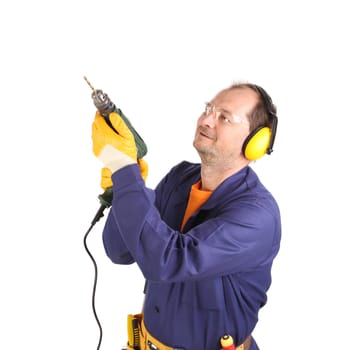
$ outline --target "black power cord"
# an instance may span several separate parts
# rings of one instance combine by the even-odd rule
[[[87,245],[87,240],[88,236],[94,225],[98,222],[100,218],[104,216],[103,212],[108,207],[104,204],[103,203],[100,207],[91,223],[90,227],[89,228],[84,236],[84,240],[83,241],[85,249],[92,261],[94,266],[94,279],[92,295],[92,308],[94,315],[96,321],[98,325],[100,333],[97,348],[97,350],[99,350],[102,342],[103,332],[103,330],[99,319],[96,310],[95,301],[96,291],[98,276],[98,269],[97,264]]]

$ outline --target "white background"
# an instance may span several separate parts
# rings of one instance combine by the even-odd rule
[[[149,186],[153,188],[171,166],[184,159],[197,161],[198,157],[192,146],[195,124],[204,102],[234,81],[245,80],[261,85],[269,92],[278,108],[279,125],[274,154],[262,158],[253,167],[276,198],[282,210],[283,230],[282,247],[273,267],[273,283],[268,295],[268,304],[260,313],[255,335],[261,349],[316,349],[351,348],[352,312],[352,246],[351,242],[352,178],[351,164],[352,84],[352,21],[349,1],[162,1],[90,1],[14,1],[2,1],[0,8],[1,63],[0,68],[1,129],[0,146],[1,153],[0,320],[0,348],[6,350],[34,349],[41,350],[97,349],[99,331],[90,306],[94,274],[93,265],[83,246],[83,238],[99,205],[98,199],[101,165],[91,152],[90,130],[95,111],[84,74],[97,89],[103,89],[125,113],[148,144]],[[125,267],[112,264],[104,254],[101,239],[105,216],[89,234],[88,245],[98,264],[99,273],[96,300],[97,312],[103,327],[102,350],[120,349],[126,340],[126,314],[139,312],[142,304],[143,277],[135,266]]]

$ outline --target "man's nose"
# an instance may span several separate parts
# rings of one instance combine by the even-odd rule
[[[216,125],[217,117],[217,112],[213,110],[206,113],[205,112],[202,119],[202,123],[211,127],[214,127]]]

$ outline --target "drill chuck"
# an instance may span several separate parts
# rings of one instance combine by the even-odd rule
[[[115,108],[116,108],[114,104],[110,99],[106,93],[105,93],[101,90],[96,90],[92,92],[92,97],[94,104],[97,109],[102,115],[102,116],[106,117],[112,112],[114,112]]]

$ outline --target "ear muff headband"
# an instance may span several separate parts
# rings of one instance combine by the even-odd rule
[[[273,146],[276,134],[277,126],[277,121],[278,121],[272,101],[269,95],[265,91],[264,89],[256,85],[254,86],[261,96],[268,114],[272,117],[272,123],[271,128],[265,126],[261,126],[251,132],[245,140],[242,149],[244,155],[247,159],[252,161],[256,160],[260,158],[266,154],[271,154],[273,150]]]

